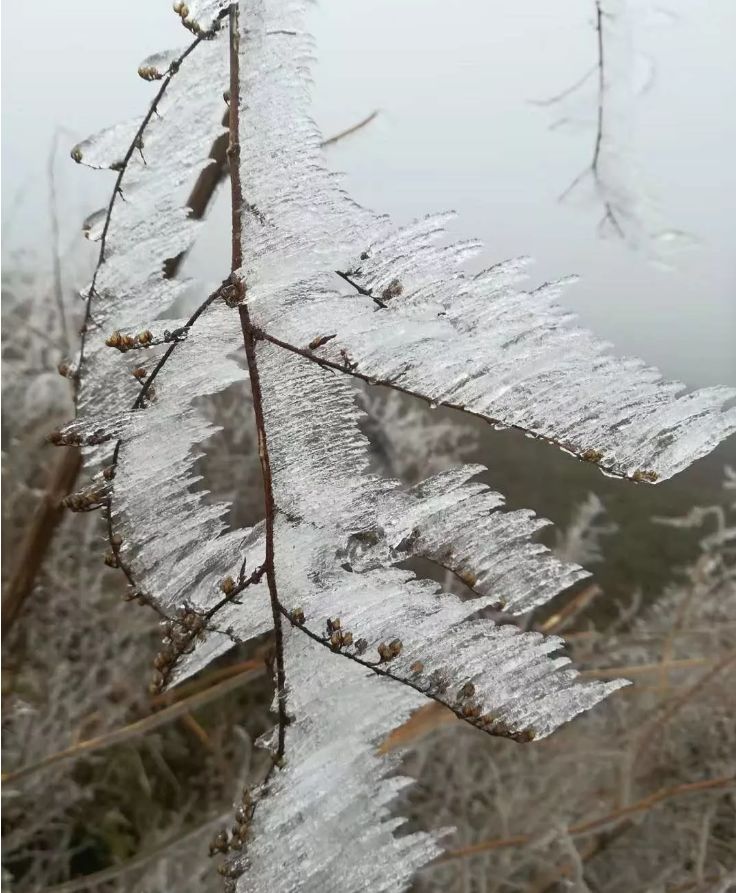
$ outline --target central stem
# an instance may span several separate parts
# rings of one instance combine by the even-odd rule
[[[286,706],[286,679],[284,665],[283,632],[274,563],[274,525],[276,509],[273,493],[273,484],[265,422],[262,391],[256,353],[257,338],[245,298],[246,289],[240,271],[243,263],[242,244],[242,220],[243,194],[240,170],[239,114],[240,98],[238,4],[230,6],[230,74],[229,155],[232,199],[232,283],[240,300],[239,313],[251,386],[264,491],[266,539],[265,570],[272,610],[275,644],[275,667],[278,707],[278,734],[277,757],[283,756],[287,721]]]

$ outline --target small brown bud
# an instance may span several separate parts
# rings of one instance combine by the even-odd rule
[[[342,643],[343,647],[350,647],[353,643],[353,636],[351,632],[348,631],[342,634]]]
[[[415,675],[419,675],[423,673],[424,669],[424,665],[422,661],[417,660],[412,663],[409,668],[411,673]]]
[[[153,339],[153,336],[150,330],[145,330],[138,334],[137,339],[139,343],[145,345],[150,344]]]
[[[104,563],[108,566],[112,568],[118,567],[118,562],[116,557],[113,552],[108,552],[104,557]]]
[[[75,146],[71,151],[71,156],[73,160],[77,163],[81,163],[83,156],[80,146]]]
[[[330,644],[333,650],[339,650],[342,646],[342,634],[338,631],[336,631],[331,634],[330,639]]]
[[[322,346],[332,340],[337,336],[335,335],[322,335],[318,336],[311,341],[308,346],[309,350],[314,350]]]
[[[336,618],[332,619],[327,619],[327,632],[331,633],[341,628],[341,622],[340,618]]]
[[[481,709],[478,705],[471,702],[467,702],[463,704],[462,711],[463,716],[470,719],[479,717],[481,713]]]
[[[365,653],[368,647],[368,641],[364,638],[359,638],[355,643],[355,651],[359,656]]]
[[[382,298],[385,302],[401,295],[403,291],[403,287],[398,279],[394,278],[382,292]]]
[[[383,662],[387,662],[391,660],[393,656],[392,650],[389,644],[385,643],[380,643],[377,648],[380,660]]]
[[[298,607],[291,611],[290,617],[293,623],[297,625],[303,625],[305,621],[305,617],[303,609]]]
[[[112,547],[118,548],[122,545],[123,539],[120,534],[114,534],[110,540]]]
[[[220,589],[225,595],[229,595],[235,590],[236,586],[234,579],[230,576],[228,576],[222,580],[220,584]]]
[[[396,638],[391,641],[388,646],[391,652],[391,658],[398,657],[402,650],[403,645],[400,639]]]
[[[462,687],[458,693],[458,699],[460,700],[473,697],[475,693],[475,685],[471,682],[466,682]]]
[[[147,378],[148,373],[144,367],[136,367],[132,373],[135,378],[139,380],[143,380]]]

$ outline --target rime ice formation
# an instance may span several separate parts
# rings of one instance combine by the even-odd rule
[[[651,482],[668,477],[711,449],[736,427],[734,393],[719,387],[687,394],[638,360],[617,359],[555,303],[561,283],[521,291],[522,261],[505,262],[473,276],[463,273],[463,261],[480,250],[479,244],[442,245],[444,216],[429,217],[402,229],[352,202],[323,163],[318,130],[308,115],[311,40],[304,32],[305,0],[243,0],[240,11],[239,67],[243,266],[233,274],[243,280],[253,326],[273,480],[275,574],[283,620],[287,712],[285,764],[273,773],[257,804],[238,889],[321,891],[403,890],[439,847],[428,835],[395,835],[390,803],[401,782],[375,753],[375,743],[430,697],[483,730],[521,740],[544,736],[624,683],[581,682],[566,658],[554,655],[562,642],[476,616],[485,605],[523,614],[586,575],[532,540],[544,522],[527,511],[506,512],[502,497],[473,480],[482,468],[472,465],[439,472],[410,489],[372,470],[350,375],[389,385],[438,405],[458,406],[501,426],[516,426],[618,475]],[[117,460],[112,488],[111,541],[134,585],[168,617],[183,608],[204,618],[204,639],[177,657],[169,682],[197,671],[233,644],[273,628],[271,597],[263,578],[229,601],[221,581],[254,571],[265,561],[265,526],[228,532],[224,504],[210,504],[198,489],[196,461],[215,430],[197,402],[243,379],[241,323],[223,288],[192,320],[168,319],[182,284],[163,277],[163,262],[189,248],[197,228],[184,209],[186,187],[205,162],[221,116],[228,57],[227,27],[220,27],[182,56],[164,54],[143,64],[172,78],[132,155],[127,148],[138,127],[124,124],[77,147],[76,160],[116,171],[129,158],[109,215],[89,221],[90,236],[105,238],[105,251],[91,292],[90,323],[81,364],[78,418],[68,430],[95,447],[98,460]],[[414,556],[431,561],[462,578],[477,596],[464,601],[401,566]],[[194,34],[222,23],[227,3],[202,1],[175,7]],[[113,331],[154,345],[121,353],[104,346]],[[141,361],[160,372],[141,401],[141,381],[131,374]]]

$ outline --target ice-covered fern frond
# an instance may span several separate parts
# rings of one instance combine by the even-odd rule
[[[442,216],[401,229],[352,202],[323,163],[319,133],[308,114],[311,41],[304,29],[306,0],[244,0],[239,4],[210,1],[174,7],[195,38],[189,49],[143,65],[142,74],[163,81],[144,124],[116,129],[74,150],[77,158],[118,172],[110,207],[91,231],[101,233],[100,263],[89,291],[85,348],[77,369],[78,417],[56,440],[83,443],[100,470],[75,507],[103,507],[110,544],[108,560],[127,574],[132,596],[155,607],[167,625],[153,683],[160,688],[198,670],[231,645],[270,632],[274,645],[277,725],[271,742],[274,769],[238,810],[239,830],[216,844],[232,854],[223,871],[243,890],[405,890],[414,871],[437,853],[438,842],[424,835],[396,835],[391,803],[401,783],[374,746],[426,699],[437,700],[480,731],[524,742],[543,736],[619,687],[621,683],[583,683],[558,651],[561,641],[493,622],[486,607],[517,615],[545,602],[586,574],[532,540],[543,522],[527,511],[505,512],[502,497],[476,481],[479,465],[444,470],[410,488],[372,470],[354,380],[379,384],[543,438],[619,476],[650,482],[669,476],[710,449],[736,426],[733,392],[716,388],[687,395],[636,360],[615,360],[604,345],[574,326],[554,301],[557,285],[526,293],[518,289],[520,264],[501,264],[473,277],[463,273],[463,262],[479,245],[442,246]],[[178,192],[204,164],[228,77],[233,268],[187,320],[171,317],[178,286],[165,275],[167,260],[186,251],[195,230]],[[246,378],[252,395],[264,489],[264,519],[254,529],[229,531],[223,520],[228,505],[206,502],[195,465],[214,430],[200,401]],[[474,597],[461,599],[407,568],[417,558],[460,577]],[[339,842],[350,840],[349,860]]]

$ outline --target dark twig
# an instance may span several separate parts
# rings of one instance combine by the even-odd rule
[[[372,122],[379,114],[377,109],[362,120],[348,128],[322,141],[320,145],[324,148],[331,146],[360,130]]]
[[[158,107],[172,80],[185,60],[206,37],[202,35],[197,37],[169,67],[167,75],[163,79],[161,85],[134,136],[119,167],[118,174],[110,198],[102,231],[97,264],[86,296],[85,314],[81,334],[80,350],[75,379],[75,396],[78,396],[82,373],[86,344],[87,329],[91,317],[92,301],[95,294],[96,281],[100,270],[105,261],[107,239],[113,211],[117,197],[122,194],[122,182],[131,159],[141,143],[144,132],[153,118],[158,112]]]
[[[581,173],[577,175],[559,197],[560,202],[564,200],[588,174],[592,176],[603,205],[604,214],[600,226],[608,221],[620,237],[624,239],[625,233],[612,203],[605,196],[605,188],[599,167],[602,149],[606,138],[606,94],[607,90],[604,21],[606,14],[603,9],[602,0],[595,0],[595,23],[597,54],[597,62],[571,89],[548,101],[547,105],[558,101],[583,84],[592,73],[597,71],[597,82],[598,86],[596,135],[591,163]]]
[[[387,307],[386,303],[372,294],[372,292],[364,288],[354,281],[350,274],[339,271],[335,271],[337,275],[349,284],[360,294],[364,296],[369,297],[377,304],[379,308],[384,309]]]

